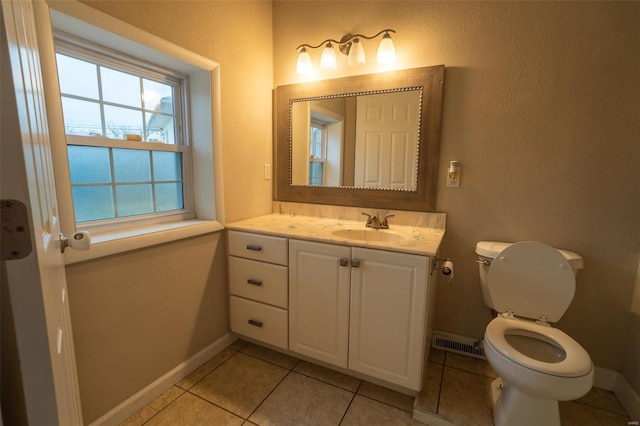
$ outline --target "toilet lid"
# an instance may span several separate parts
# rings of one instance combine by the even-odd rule
[[[488,290],[496,310],[503,313],[510,311],[516,316],[534,319],[538,319],[544,317],[546,322],[557,322],[562,316],[572,301],[575,290],[575,279],[573,271],[564,256],[554,248],[542,243],[529,241],[512,244],[500,252],[492,262],[488,273],[487,282]]]

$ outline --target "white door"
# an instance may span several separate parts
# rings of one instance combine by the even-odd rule
[[[419,392],[422,382],[422,364],[424,348],[426,320],[427,276],[428,258],[423,256],[358,248],[353,248],[352,258],[360,261],[359,266],[351,268],[351,287],[349,353],[348,368]]]
[[[343,368],[347,367],[349,308],[349,264],[351,248],[342,246],[294,240],[290,240],[289,251],[289,349],[293,351]]]
[[[371,188],[416,189],[417,142],[419,126],[419,109],[415,106],[420,105],[420,92],[416,90],[400,92],[361,96],[357,97],[356,143],[355,164],[355,186]]]
[[[81,425],[82,421],[75,359],[66,289],[66,281],[63,259],[60,249],[58,211],[56,201],[48,128],[32,1],[1,1],[2,20],[2,78],[1,199],[18,201],[26,205],[32,250],[25,257],[1,261],[6,276],[15,325],[15,329],[28,423],[34,425]],[[5,406],[3,412],[9,411],[9,407]]]

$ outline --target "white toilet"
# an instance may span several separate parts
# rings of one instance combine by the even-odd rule
[[[485,331],[484,348],[488,361],[500,377],[491,384],[495,426],[560,425],[558,401],[571,400],[582,397],[590,390],[593,383],[594,368],[588,353],[571,337],[549,325],[560,319],[572,301],[575,290],[575,275],[583,266],[582,257],[575,253],[557,249],[538,242],[509,243],[482,241],[476,244],[480,273],[482,293],[486,304],[497,311],[497,317],[490,322]]]

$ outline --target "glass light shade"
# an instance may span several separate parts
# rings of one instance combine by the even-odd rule
[[[361,43],[357,37],[353,42],[350,48],[348,58],[348,66],[355,66],[359,64],[365,64],[366,60],[364,49]]]
[[[395,47],[393,42],[389,34],[386,32],[381,41],[378,49],[377,60],[379,64],[389,64],[395,62]]]
[[[307,74],[311,73],[312,69],[312,63],[311,58],[305,47],[303,47],[298,57],[297,62],[297,74]]]
[[[336,70],[337,66],[337,60],[335,50],[332,44],[329,42],[326,46],[322,54],[320,64],[320,69],[331,70]]]

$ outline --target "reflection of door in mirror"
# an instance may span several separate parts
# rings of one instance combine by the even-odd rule
[[[302,120],[294,120],[292,127],[292,153],[292,165],[291,176],[293,185],[328,186],[341,186],[343,170],[343,156],[344,142],[345,102],[344,98],[336,98],[336,102],[319,104],[315,102],[293,102],[292,107],[292,114],[296,117],[306,117]]]
[[[355,145],[355,186],[369,188],[386,188],[416,190],[416,169],[418,149],[420,91],[411,90],[391,93],[358,96]]]

